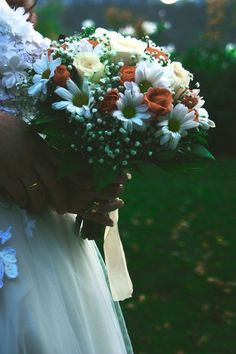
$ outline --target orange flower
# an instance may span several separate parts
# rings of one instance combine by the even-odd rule
[[[170,91],[166,89],[154,88],[150,88],[144,96],[144,101],[152,112],[155,113],[155,119],[157,119],[164,115],[168,114],[172,109],[172,95]]]
[[[65,65],[60,65],[56,68],[54,78],[54,83],[59,86],[65,87],[66,86],[66,82],[70,77],[70,73]]]
[[[55,50],[51,47],[47,50],[48,57],[49,59],[51,55],[54,51]]]
[[[125,83],[123,82],[130,81],[134,81],[135,79],[135,75],[136,67],[132,66],[123,66],[120,70],[120,80],[123,85]]]
[[[199,114],[197,110],[195,108],[193,111],[195,112],[195,116],[194,121],[199,122]],[[190,109],[189,111],[191,112],[192,110]]]
[[[95,40],[88,40],[89,43],[95,48],[99,43]]]
[[[161,51],[156,48],[149,47],[144,51],[151,53],[149,54],[154,54],[156,59],[160,58],[161,56],[164,57],[165,60],[168,60],[169,58],[165,53]]]
[[[197,96],[193,94],[188,94],[190,95],[185,95],[182,99],[182,103],[187,107],[190,109],[191,109],[196,106],[199,101],[199,97],[197,97]]]
[[[100,107],[102,111],[107,112],[111,112],[115,110],[116,108],[116,104],[119,98],[119,91],[116,89],[111,89],[106,95],[101,103]]]

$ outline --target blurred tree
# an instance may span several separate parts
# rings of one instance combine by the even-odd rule
[[[37,9],[37,12],[39,19],[37,26],[37,30],[45,36],[47,36],[51,39],[57,39],[58,35],[62,33],[64,33],[64,28],[62,24],[63,22],[62,20],[63,16],[64,8],[61,2],[62,1],[54,0],[47,5]]]
[[[220,26],[223,22],[225,18],[226,10],[226,5],[227,5],[229,1],[227,0],[207,0],[207,18],[208,16],[206,32],[204,36],[207,41],[214,42],[219,41],[221,34]]]

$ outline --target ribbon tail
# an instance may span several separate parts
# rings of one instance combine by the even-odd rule
[[[114,223],[114,227],[106,227],[104,237],[104,246],[103,244],[106,265],[107,269],[109,282],[112,295],[114,301],[121,301],[131,297],[133,292],[133,287],[132,282],[130,278],[127,266],[125,255],[119,233],[118,226],[118,210],[114,211],[109,214]]]

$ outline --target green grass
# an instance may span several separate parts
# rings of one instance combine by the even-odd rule
[[[121,212],[120,227],[130,272],[134,285],[134,297],[121,304],[136,354],[236,354],[236,160],[222,160],[201,171],[171,174],[150,170],[142,176],[135,176],[127,186],[125,194],[126,206]]]

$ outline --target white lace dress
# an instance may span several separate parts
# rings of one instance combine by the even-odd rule
[[[79,239],[74,232],[74,215],[67,215],[61,216],[49,209],[39,216],[30,215],[20,208],[6,195],[0,191],[0,354],[125,354],[133,352],[122,314],[118,302],[113,302],[106,278],[106,271],[95,242]],[[19,79],[20,66],[13,75],[7,68],[11,59],[10,53],[5,59],[5,66],[0,69],[0,103],[7,110],[4,100],[11,97],[12,80]],[[4,0],[0,2],[0,57],[3,44],[8,51],[6,39],[2,34],[7,31],[1,20],[1,14],[5,11],[5,20],[7,11],[15,16],[7,6]],[[23,19],[23,12],[17,14]]]

